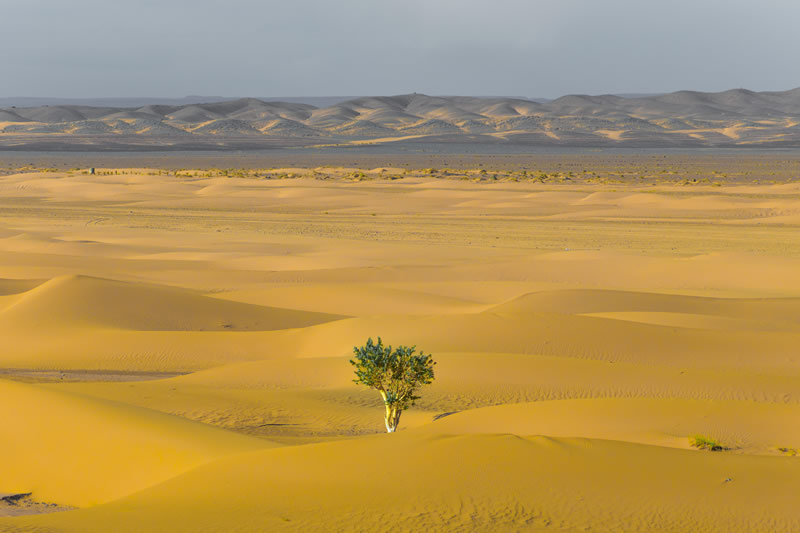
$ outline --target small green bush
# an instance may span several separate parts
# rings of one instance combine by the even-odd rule
[[[724,451],[730,449],[716,440],[702,435],[695,435],[689,437],[690,446],[700,449],[712,451]]]

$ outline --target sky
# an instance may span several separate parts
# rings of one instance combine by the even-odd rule
[[[414,92],[438,95],[556,97],[566,94],[611,94],[668,92],[683,89],[717,91],[740,87],[755,90],[785,90],[800,86],[800,0],[469,0],[0,0],[0,96],[59,97],[77,98],[139,96],[178,97],[190,95],[237,96],[335,96],[390,95]]]

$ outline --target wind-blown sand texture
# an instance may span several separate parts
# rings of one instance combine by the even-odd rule
[[[0,395],[4,408],[0,436],[0,495],[30,493],[37,515],[0,517],[0,532],[384,531],[799,531],[800,458],[800,183],[769,184],[773,170],[767,166],[732,180],[698,171],[698,179],[605,180],[573,175],[470,170],[373,169],[301,168],[223,174],[206,168],[176,172],[104,168],[94,176],[81,171],[19,171],[0,177]],[[416,344],[437,359],[437,379],[402,417],[398,434],[384,435],[380,396],[352,384],[351,347],[379,334],[390,344]],[[688,439],[696,434],[715,439],[729,449],[718,453],[693,449]],[[5,505],[0,515],[22,514]]]
[[[515,98],[440,97],[417,94],[367,97],[338,101],[322,107],[300,102],[265,101],[253,98],[216,102],[193,102],[182,105],[145,105],[137,107],[116,107],[67,104],[0,108],[0,148],[34,150],[172,150],[205,149],[213,150],[316,146],[391,145],[427,145],[431,143],[461,143],[476,146],[635,147],[800,147],[800,88],[778,92],[756,92],[740,89],[714,93],[687,91],[640,97],[569,95],[546,102]]]

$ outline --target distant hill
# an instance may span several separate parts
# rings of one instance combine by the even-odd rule
[[[174,106],[231,101],[241,99],[239,97],[204,96],[193,95],[179,98],[149,97],[122,97],[88,98],[31,97],[0,97],[0,108],[17,107],[58,106],[64,105],[81,106],[114,107],[140,107],[150,105],[170,105]],[[259,97],[258,99],[265,101],[278,101],[309,104],[319,107],[324,107],[355,98],[355,96],[327,96],[315,97]]]
[[[591,147],[800,147],[800,88],[781,92],[756,92],[738,89],[715,93],[689,91],[639,96],[601,95],[570,95],[548,101],[520,98],[407,95],[348,98],[289,98],[279,101],[251,98],[233,99],[191,96],[174,102],[155,99],[138,99],[135,105],[116,105],[129,99],[92,100],[95,106],[80,102],[29,106],[19,105],[0,108],[0,149],[191,149],[260,148],[272,146],[340,145],[374,143],[446,143],[501,144]]]

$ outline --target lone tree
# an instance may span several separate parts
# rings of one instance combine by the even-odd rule
[[[349,361],[355,368],[355,384],[363,384],[378,391],[383,399],[385,406],[385,424],[388,433],[396,431],[402,411],[412,406],[419,397],[415,393],[420,386],[431,383],[434,379],[433,360],[431,355],[422,353],[416,354],[416,347],[399,346],[393,350],[391,346],[385,347],[379,337],[376,345],[370,337],[364,346],[354,348],[355,358]]]

